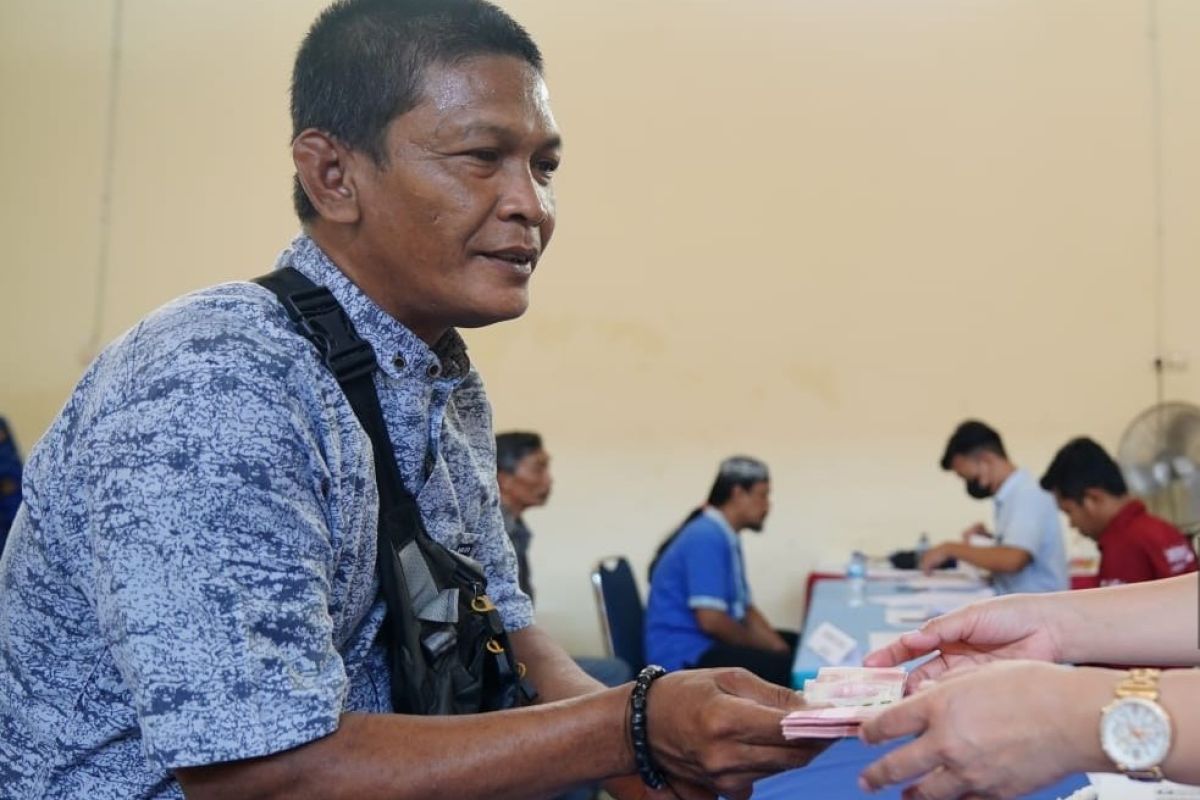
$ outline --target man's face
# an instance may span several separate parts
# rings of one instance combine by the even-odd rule
[[[951,468],[964,482],[967,493],[975,499],[983,499],[989,497],[994,493],[995,489],[991,484],[991,468],[985,456],[981,455],[955,455],[951,461]]]
[[[424,76],[423,98],[417,106],[393,120],[386,131],[386,161],[381,167],[365,166],[356,179],[361,217],[356,243],[375,286],[382,286],[380,304],[426,340],[451,327],[476,327],[519,316],[528,306],[528,282],[555,228],[555,203],[551,180],[560,158],[561,144],[542,77],[530,65],[512,56],[477,56],[453,65],[431,65]]]
[[[1097,504],[1096,499],[1085,493],[1081,500],[1077,501],[1064,497],[1056,491],[1054,495],[1060,510],[1067,516],[1070,526],[1088,538],[1097,539],[1103,531],[1106,523],[1099,515],[1096,508]]]
[[[517,504],[524,508],[538,507],[544,505],[550,496],[553,481],[550,469],[550,457],[545,450],[539,449],[526,454],[517,464],[512,473],[500,473],[499,478],[502,482],[505,493]]]
[[[770,481],[761,481],[754,484],[748,489],[735,487],[734,492],[739,495],[740,506],[739,510],[744,523],[744,527],[757,532],[761,532],[770,509]]]

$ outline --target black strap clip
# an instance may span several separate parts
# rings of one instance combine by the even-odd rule
[[[299,326],[303,335],[317,347],[324,362],[341,384],[372,373],[378,367],[374,352],[368,343],[357,336],[345,312],[326,287],[319,287],[287,294],[282,300],[289,315]]]

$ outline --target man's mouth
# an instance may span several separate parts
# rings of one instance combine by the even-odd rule
[[[495,261],[504,262],[511,265],[517,270],[526,274],[531,273],[536,264],[539,255],[537,250],[533,248],[515,247],[480,253],[485,257]]]

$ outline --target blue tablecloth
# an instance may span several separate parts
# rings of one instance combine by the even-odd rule
[[[871,580],[866,582],[861,603],[852,604],[850,583],[843,580],[826,580],[815,584],[803,631],[793,664],[792,681],[794,688],[802,688],[804,679],[815,677],[819,668],[826,665],[817,654],[806,646],[806,638],[824,622],[831,623],[856,639],[860,645],[842,663],[849,665],[859,665],[868,650],[869,634],[873,632],[901,632],[915,628],[920,623],[911,623],[900,626],[889,625],[886,620],[887,607],[870,601],[871,596],[892,595],[907,593],[902,584],[896,581]],[[923,592],[911,592],[914,605],[921,605]],[[937,590],[942,595],[957,594],[950,583],[947,588]],[[974,593],[979,587],[967,584],[963,596]]]
[[[814,800],[839,800],[843,798],[900,798],[901,786],[872,795],[861,792],[857,786],[858,775],[868,765],[899,743],[872,748],[855,739],[842,739],[806,767],[766,779],[755,785],[753,800],[798,800],[805,797]],[[859,665],[866,652],[869,633],[906,630],[916,626],[894,627],[887,624],[885,606],[867,601],[852,605],[849,585],[845,580],[817,582],[803,630],[808,635],[824,622],[830,622],[858,640],[859,645],[843,663]],[[801,687],[804,679],[814,677],[824,662],[812,651],[806,648],[802,637],[793,666],[793,686]],[[1038,800],[1057,800],[1089,784],[1086,777],[1080,774],[1028,797]],[[864,596],[895,594],[903,590],[894,581],[867,581]]]
[[[898,744],[872,748],[855,739],[842,739],[806,767],[764,779],[755,785],[752,800],[837,800],[861,798],[873,798],[877,800],[899,800],[903,786],[894,787],[871,795],[860,791],[857,784],[859,774],[870,763]],[[1026,800],[1054,800],[1066,796],[1089,784],[1085,775],[1071,777],[1041,791],[1024,796]]]

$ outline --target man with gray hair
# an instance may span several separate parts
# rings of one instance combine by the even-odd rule
[[[550,496],[553,480],[550,468],[551,459],[539,434],[528,431],[507,431],[496,435],[497,478],[501,511],[505,530],[517,556],[518,580],[521,590],[533,600],[535,596],[529,561],[529,551],[533,535],[524,519],[524,514],[527,510],[544,506]],[[631,679],[630,666],[619,658],[587,657],[574,657],[575,662],[588,674],[606,686],[617,686]]]
[[[782,686],[790,686],[792,656],[796,643],[795,634],[777,632],[752,602],[740,539],[741,530],[761,532],[769,509],[770,478],[766,464],[752,457],[736,456],[723,460],[705,505],[694,511],[670,537],[661,545],[650,568],[651,584],[646,616],[645,645],[648,660],[672,669],[691,667],[739,666]]]

